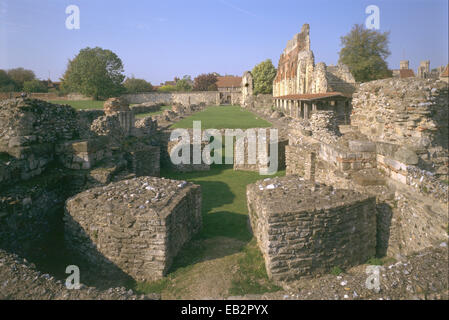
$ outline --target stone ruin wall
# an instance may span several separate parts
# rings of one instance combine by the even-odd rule
[[[244,72],[242,77],[241,92],[241,103],[240,101],[241,106],[247,108],[253,95],[254,86],[252,73],[249,71],[245,71],[247,72]]]
[[[442,137],[441,133],[447,132],[447,87],[437,81],[409,79],[396,80],[388,79],[363,84],[354,96],[354,109],[350,126],[339,126],[343,130],[333,143],[328,142],[325,135],[314,133],[320,130],[308,130],[299,123],[292,123],[289,133],[290,142],[286,150],[287,173],[304,176],[311,173],[307,161],[310,153],[316,153],[316,161],[314,174],[316,180],[340,188],[351,189],[377,197],[378,253],[396,257],[409,254],[439,243],[447,238],[448,217],[447,200],[448,191],[447,176],[447,137]]]
[[[10,253],[4,250],[0,249],[0,281],[2,284],[2,289],[0,292],[0,300],[9,300],[13,299],[18,300],[157,300],[161,297],[156,294],[138,295],[133,292],[123,287],[111,288],[107,290],[100,290],[94,287],[89,287],[82,285],[79,289],[75,290],[67,289],[65,283],[48,274],[43,273],[37,270],[35,265],[24,259],[18,255]]]
[[[87,188],[108,183],[118,174],[125,171],[133,175],[159,175],[159,147],[149,145],[147,139],[155,132],[156,124],[150,119],[143,119],[137,127],[130,129],[129,117],[124,117],[125,122],[121,124],[120,117],[114,114],[105,115],[103,111],[78,111],[68,106],[56,105],[38,100],[19,98],[0,102],[0,122],[2,129],[0,133],[0,185],[0,243],[2,247],[30,258],[43,256],[41,248],[45,248],[48,235],[57,228],[65,199]]]
[[[256,163],[249,163],[250,158],[249,155],[253,153],[252,149],[250,152],[248,143],[249,139],[247,134],[240,138],[242,142],[237,143],[238,137],[234,143],[233,162],[233,170],[258,171],[269,168],[269,163],[265,165],[263,158],[261,163],[258,158],[259,148],[259,140],[263,140],[262,144],[267,156],[268,161],[270,157],[270,128],[252,128],[244,130],[248,134],[249,130],[254,130],[254,136],[256,140],[256,150],[253,151],[257,158],[251,160]],[[278,159],[278,165],[277,170],[281,170],[285,169],[285,150],[288,140],[280,134],[278,137],[277,155]],[[259,130],[263,130],[266,133],[264,137],[259,137]]]
[[[162,93],[154,92],[146,93],[130,94],[126,94],[122,96],[129,104],[140,104],[144,103],[157,104],[170,105],[174,103],[185,105],[195,104],[197,105],[203,103],[207,105],[220,105],[220,96],[218,91],[212,91],[208,92],[184,92]]]
[[[151,177],[142,177],[115,183],[102,187],[88,190],[67,200],[64,219],[65,225],[65,240],[69,248],[97,268],[103,269],[114,274],[118,272],[117,268],[138,281],[150,281],[162,278],[169,269],[174,258],[184,244],[196,233],[200,230],[202,224],[201,205],[201,191],[200,186],[185,182]]]
[[[177,172],[207,171],[210,170],[210,165],[204,162],[201,156],[201,162],[197,164],[194,161],[193,154],[196,149],[193,143],[187,144],[181,144],[177,141],[169,141],[167,145],[167,153],[165,156],[165,163],[172,171]],[[187,163],[174,164],[171,160],[171,156],[177,153],[180,154],[186,149],[190,150],[189,151],[189,158]],[[207,144],[206,142],[202,142],[199,147],[202,155],[204,148]]]
[[[48,247],[54,245],[53,234],[62,227],[62,216],[65,200],[87,190],[125,179],[141,176],[159,176],[161,150],[168,145],[158,129],[158,122],[167,125],[193,113],[204,109],[206,103],[184,105],[174,104],[172,108],[159,115],[135,120],[134,111],[124,99],[110,99],[105,105],[105,110],[85,110],[77,111],[68,106],[50,104],[43,101],[22,98],[0,102],[0,122],[5,130],[1,131],[0,174],[0,248],[17,253],[31,261],[45,259]],[[165,260],[154,262],[154,273],[147,270],[146,278],[163,277],[180,248],[201,226],[201,193],[199,187],[180,181],[175,189],[192,189],[187,195],[174,198],[167,203],[161,200],[166,207],[160,209],[158,213],[170,211],[165,220],[148,220],[148,223],[160,224],[158,239],[165,237],[165,247],[160,247]],[[128,261],[122,268],[109,264],[110,269],[125,280],[131,275],[139,279],[144,277],[133,266],[132,257],[139,259],[140,249],[128,247]],[[159,187],[173,195],[168,185],[165,189],[164,179],[160,179]],[[157,199],[166,197],[163,193],[154,195]],[[151,104],[135,108],[150,108],[155,108]],[[96,255],[91,251],[93,257],[100,258],[101,254]],[[84,239],[87,246],[92,240]],[[69,224],[68,230],[77,225]],[[127,246],[129,242],[125,240],[123,246]]]
[[[445,82],[410,78],[408,79],[389,79],[370,82],[362,85],[354,95],[353,102],[353,112],[350,122],[371,140],[383,142],[405,147],[418,156],[417,163],[404,163],[405,165],[412,164],[429,171],[447,180],[448,174],[448,88]]]
[[[264,257],[268,276],[278,282],[296,280],[300,277],[327,273],[335,266],[344,268],[366,262],[371,257],[375,255],[376,239],[376,229],[375,198],[352,191],[346,190],[340,190],[306,181],[296,176],[286,176],[288,177],[261,180],[247,187],[248,210],[253,232]]]
[[[273,96],[278,97],[287,95],[313,93],[340,92],[346,95],[350,95],[354,92],[357,85],[354,78],[346,65],[328,66],[322,62],[315,64],[314,54],[310,47],[310,38],[309,34],[310,28],[308,24],[304,24],[300,33],[296,34],[293,39],[288,41],[287,46],[281,55],[278,65],[277,74],[273,82]]]
[[[40,175],[45,169],[54,159],[54,144],[61,140],[76,139],[78,135],[77,123],[75,110],[67,106],[56,106],[42,101],[32,100],[25,101],[21,99],[14,99],[12,100],[5,100],[0,103],[0,154],[3,154],[4,161],[0,161],[0,180],[3,184],[10,182],[24,180]]]

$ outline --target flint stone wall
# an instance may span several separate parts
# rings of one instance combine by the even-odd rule
[[[246,108],[258,110],[271,110],[273,106],[274,102],[273,101],[273,95],[271,94],[260,94],[256,95],[249,95],[244,98],[244,107]]]
[[[201,207],[201,191],[200,186],[185,182],[151,177],[142,177],[110,184],[104,187],[91,189],[81,193],[67,200],[65,210],[65,239],[68,247],[85,258],[98,268],[108,269],[116,266],[130,276],[139,281],[160,279],[166,274],[179,250],[196,233],[200,230],[202,224]]]
[[[129,169],[138,177],[143,176],[149,176],[160,177],[160,147],[156,146],[152,146],[143,144],[138,144],[129,149],[128,156]]]
[[[5,186],[0,184],[0,248],[16,253],[31,259],[42,259],[44,256],[45,248],[48,247],[48,237],[51,231],[55,229],[63,207],[64,199],[64,193],[67,189],[60,188],[67,183],[64,176],[58,173],[42,177],[38,177],[24,185]]]
[[[165,158],[166,163],[173,171],[178,172],[206,171],[210,170],[210,165],[204,162],[201,156],[201,163],[197,164],[194,163],[193,154],[195,150],[194,144],[182,145],[177,141],[168,141],[167,146],[167,153],[164,158]],[[188,149],[190,154],[188,161],[188,163],[181,163],[177,164],[173,163],[171,157],[177,154],[181,157],[183,150]],[[201,150],[201,155],[203,150],[207,143],[203,141],[200,146]]]
[[[268,168],[270,164],[266,164],[263,160],[260,163],[258,155],[259,147],[259,140],[263,140],[262,144],[267,156],[268,161],[270,158],[270,128],[263,128],[260,130],[266,131],[265,137],[259,136],[258,128],[253,129],[247,129],[242,132],[248,132],[248,130],[254,130],[254,135],[256,139],[256,150],[250,150],[248,142],[248,136],[244,135],[243,137],[237,136],[234,143],[233,164],[233,170],[257,171]],[[278,136],[277,154],[278,158],[278,167],[274,170],[281,170],[285,169],[285,149],[288,144],[288,140],[282,136]],[[255,154],[255,163],[250,164],[250,158]],[[239,139],[242,139],[241,143],[244,148],[240,148]],[[243,160],[242,164],[239,159]]]
[[[417,148],[423,148],[435,146],[440,146],[447,150],[448,146],[448,88],[446,83],[436,80],[412,78],[404,79],[388,79],[373,81],[361,84],[359,89],[353,94],[353,112],[351,116],[351,124],[354,125],[372,141],[379,141]]]
[[[266,179],[247,186],[248,211],[253,232],[264,257],[268,276],[277,282],[295,280],[303,276],[326,273],[335,266],[348,267],[364,263],[376,254],[376,224],[375,197],[360,194],[354,191],[334,189],[328,186],[311,183],[294,176],[280,178]]]
[[[169,105],[173,103],[179,103],[184,105],[197,104],[204,103],[208,105],[220,105],[220,96],[218,91],[208,91],[206,92],[191,92],[181,93],[183,92],[163,93],[154,92],[146,93],[130,94],[126,94],[122,96],[129,104],[136,104],[147,103]]]
[[[319,144],[302,144],[300,145],[290,145],[286,146],[285,150],[286,164],[286,175],[298,175],[304,177],[310,171],[312,163],[309,163],[311,153],[317,154],[319,149]]]
[[[73,139],[79,135],[78,130],[78,120],[76,111],[72,107],[51,104],[44,101],[20,98],[16,99],[5,100],[0,102],[0,155],[3,154],[0,158],[0,179],[3,183],[29,179],[42,173],[54,159],[54,144],[59,141]],[[2,158],[8,158],[4,162]]]
[[[98,137],[100,138],[81,141],[72,141],[64,142],[56,146],[56,153],[58,161],[66,167],[66,168],[78,170],[83,169],[90,169],[97,163],[107,157],[111,157],[112,153],[108,148],[108,140],[104,137]]]

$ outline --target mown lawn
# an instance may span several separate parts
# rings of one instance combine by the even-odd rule
[[[81,100],[77,101],[71,100],[50,100],[49,102],[56,104],[63,104],[63,105],[67,104],[78,110],[85,109],[103,109],[104,101],[86,100]]]
[[[181,120],[173,125],[172,128],[191,128],[193,121],[201,121],[201,125],[202,129],[208,129],[212,128],[219,129],[229,128],[231,129],[242,128],[240,129],[254,128],[271,127],[270,123],[258,117],[252,113],[238,106],[211,106],[202,111],[194,114]]]

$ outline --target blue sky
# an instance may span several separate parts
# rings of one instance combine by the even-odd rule
[[[340,37],[348,32],[355,23],[363,24],[367,16],[364,9],[369,5],[377,5],[380,9],[380,31],[390,31],[390,49],[392,53],[388,60],[390,68],[399,68],[399,60],[408,59],[412,69],[416,70],[420,60],[431,60],[431,68],[448,64],[448,0],[391,0],[383,1],[367,0],[314,0],[277,0],[273,1],[257,0],[167,0],[163,1],[123,0],[0,0],[0,69],[7,69],[19,66],[34,70],[38,77],[57,80],[65,70],[68,59],[73,58],[81,48],[99,46],[114,51],[123,61],[126,75],[144,78],[156,85],[163,81],[187,74],[194,76],[201,73],[212,72],[241,75],[245,70],[251,70],[254,65],[268,58],[277,66],[279,57],[287,42],[295,33],[299,32],[303,23],[310,23],[311,45],[315,55],[315,61],[336,65],[340,48]],[[69,30],[65,28],[66,7],[72,3],[80,7],[80,30]]]

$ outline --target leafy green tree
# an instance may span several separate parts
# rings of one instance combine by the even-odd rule
[[[148,82],[145,80],[132,77],[131,78],[127,78],[124,83],[124,87],[126,88],[126,92],[129,93],[136,93],[149,92],[153,91],[153,87],[150,82]]]
[[[23,91],[33,93],[43,93],[48,92],[48,88],[42,81],[35,79],[30,81],[25,81],[23,85]]]
[[[15,87],[14,83],[10,77],[8,75],[6,71],[0,69],[0,92],[9,92],[14,91]]]
[[[190,91],[192,90],[192,86],[191,85],[188,81],[187,79],[181,79],[177,81],[175,86],[177,91]]]
[[[216,91],[217,87],[216,82],[218,81],[217,77],[214,73],[211,73],[207,74],[201,74],[197,76],[194,80],[194,90],[199,91]]]
[[[8,70],[8,75],[10,79],[14,82],[15,90],[19,91],[23,90],[23,86],[25,81],[30,81],[35,79],[36,78],[34,73],[32,70],[28,70],[21,67],[20,68],[16,68]]]
[[[81,50],[73,60],[69,60],[67,69],[62,79],[62,85],[64,89],[73,92],[77,92],[92,97],[97,100],[119,95],[125,91],[123,84],[124,77],[125,79],[123,64],[121,60],[116,54],[109,50],[98,47],[92,48],[87,47]]]
[[[261,94],[271,94],[273,90],[273,81],[276,75],[276,69],[272,63],[271,59],[267,59],[254,67],[252,71],[254,86],[254,92],[253,90],[254,95]]]
[[[342,48],[339,54],[339,63],[346,64],[357,82],[363,82],[390,77],[392,76],[392,72],[388,68],[386,58],[391,54],[388,48],[389,38],[389,32],[380,33],[379,31],[366,29],[363,25],[356,24],[347,35],[341,37],[341,44]]]

